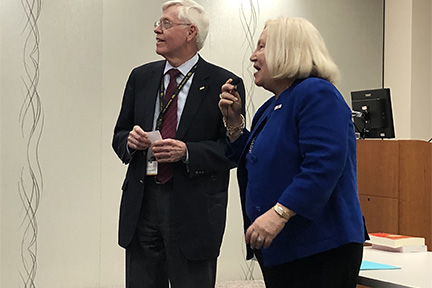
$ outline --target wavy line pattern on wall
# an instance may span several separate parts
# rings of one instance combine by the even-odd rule
[[[36,288],[35,282],[37,269],[37,245],[38,235],[37,212],[40,202],[43,189],[43,182],[42,171],[39,159],[39,146],[42,135],[44,123],[44,116],[42,106],[41,98],[38,92],[39,74],[39,59],[40,53],[39,49],[40,37],[37,22],[39,18],[42,4],[41,0],[20,0],[26,17],[26,22],[23,31],[25,39],[23,50],[23,58],[24,72],[22,76],[24,99],[22,103],[19,115],[19,120],[22,136],[25,143],[26,162],[21,169],[21,173],[18,182],[18,190],[21,201],[23,205],[23,214],[21,225],[23,232],[21,240],[21,259],[23,267],[19,269],[23,287],[28,288]]]

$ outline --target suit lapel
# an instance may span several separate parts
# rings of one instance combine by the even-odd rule
[[[163,74],[163,70],[165,66],[165,61],[160,61],[155,64],[151,69],[146,77],[147,84],[139,87],[144,87],[144,91],[141,91],[142,95],[140,102],[137,106],[141,108],[136,111],[143,111],[140,113],[137,116],[142,124],[143,131],[152,131],[155,112],[156,98],[157,100],[161,78]]]
[[[259,119],[254,127],[251,132],[250,139],[248,140],[250,140],[257,135],[256,134],[260,132],[261,129],[262,131],[263,126],[267,120],[269,116],[269,111],[267,106],[267,109],[264,111],[263,111],[262,115],[259,116]]]
[[[201,105],[207,91],[210,77],[210,75],[207,64],[201,57],[198,62],[197,70],[195,72],[182,114],[176,135],[176,139],[182,139],[190,125],[193,120],[194,116],[197,112]]]
[[[269,101],[265,103],[255,115],[254,118],[254,123],[252,123],[252,128],[242,154],[241,159],[242,159],[249,149],[249,147],[254,137],[258,136],[257,135],[266,123],[268,119],[270,112],[269,107],[273,102],[274,101]],[[255,123],[255,119],[257,119],[256,121]]]

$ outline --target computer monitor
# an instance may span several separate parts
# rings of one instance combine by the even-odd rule
[[[356,131],[362,139],[367,138],[395,138],[392,110],[390,95],[390,88],[383,88],[381,89],[377,89],[356,91],[352,91],[351,94],[354,126]]]

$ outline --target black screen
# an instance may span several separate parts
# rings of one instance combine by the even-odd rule
[[[360,138],[395,138],[392,110],[390,95],[390,88],[385,88],[381,89],[365,90],[351,92],[352,104],[352,110],[358,112],[362,112],[362,117],[352,117],[355,125],[356,132],[360,133]]]

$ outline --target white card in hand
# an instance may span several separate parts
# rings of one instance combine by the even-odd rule
[[[162,140],[162,138],[159,130],[155,130],[157,131],[153,131],[147,132],[148,137],[151,142],[152,143],[156,142],[154,141]]]

